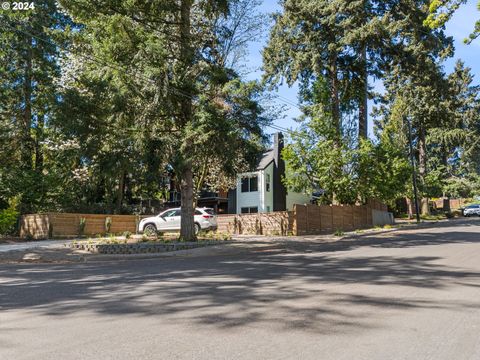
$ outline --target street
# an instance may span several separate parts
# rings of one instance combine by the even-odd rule
[[[313,236],[300,239],[272,241],[271,246],[253,247],[247,251],[192,257],[179,257],[77,264],[0,264],[0,359],[328,359],[480,359],[480,220],[474,219],[443,222],[378,234],[368,234],[324,244]]]

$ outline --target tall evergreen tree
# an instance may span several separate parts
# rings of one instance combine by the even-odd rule
[[[361,137],[365,137],[366,127],[366,100],[365,96],[368,76],[378,76],[396,71],[402,74],[412,73],[420,79],[425,69],[433,68],[433,74],[438,60],[451,54],[451,39],[447,38],[441,30],[430,31],[423,23],[428,14],[427,1],[347,1],[343,0],[325,1],[292,1],[286,0],[281,2],[284,11],[275,15],[275,23],[272,30],[269,43],[264,52],[264,61],[267,81],[274,85],[279,84],[284,78],[289,85],[298,81],[302,90],[300,94],[305,106],[305,115],[310,111],[306,108],[316,106],[316,117],[321,111],[326,121],[330,123],[334,131],[327,134],[332,137],[334,147],[341,148],[345,124],[351,116],[358,120]],[[319,87],[323,88],[321,96],[310,96]]]
[[[71,23],[70,19],[61,12],[56,1],[49,0],[35,3],[35,8],[24,11],[4,11],[0,13],[0,71],[2,75],[0,79],[0,131],[2,138],[0,153],[7,156],[0,158],[2,165],[0,172],[0,199],[19,194],[22,198],[22,211],[32,211],[43,199],[47,185],[43,183],[44,160],[44,148],[42,143],[45,138],[48,125],[58,101],[58,93],[55,83],[60,71],[58,62],[59,48],[55,45],[63,42],[59,34],[68,28]]]
[[[219,61],[218,34],[215,20],[220,16],[227,17],[229,13],[229,1],[146,1],[122,3],[107,1],[101,4],[91,1],[79,0],[61,2],[78,23],[83,23],[88,36],[83,45],[96,59],[101,58],[99,69],[107,76],[138,94],[137,113],[136,121],[150,130],[152,138],[161,139],[165,157],[175,173],[180,186],[182,210],[181,227],[181,237],[188,240],[195,238],[193,218],[195,194],[194,175],[205,158],[220,159],[225,171],[233,171],[237,158],[253,136],[261,135],[261,124],[267,120],[261,116],[262,109],[254,104],[258,88],[238,81],[236,74]],[[227,115],[234,112],[242,107],[242,118]]]

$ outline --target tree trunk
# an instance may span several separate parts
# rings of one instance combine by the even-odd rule
[[[115,210],[115,214],[120,214],[124,196],[125,188],[125,177],[126,175],[124,171],[122,171],[119,178],[119,183],[117,195],[116,200]]]
[[[330,96],[331,110],[331,115],[332,125],[334,132],[333,139],[334,147],[340,151],[341,145],[341,121],[340,110],[339,89],[339,85],[337,63],[337,58],[338,56],[336,52],[332,52],[329,57],[329,69],[328,73],[329,79]],[[332,192],[332,204],[337,206],[338,202],[337,197],[335,192]],[[337,176],[342,169],[337,168],[333,168],[333,176]]]
[[[44,122],[44,115],[39,114],[38,116],[37,125],[35,131],[35,171],[38,173],[42,173],[43,169],[43,164],[44,160],[43,153],[41,148],[41,144],[43,140]]]
[[[194,187],[192,165],[188,152],[192,146],[185,146],[187,154],[182,157],[183,163],[181,167],[182,173],[176,175],[180,178],[181,192],[181,223],[180,238],[186,241],[192,241],[196,239],[194,227]],[[194,54],[191,43],[191,14],[192,0],[181,0],[180,9],[180,56],[183,66],[188,70],[193,64],[194,58]],[[184,80],[185,87],[183,91],[185,95],[181,97],[181,110],[183,127],[186,127],[193,119],[192,97],[186,95],[191,95],[194,80],[187,77]]]
[[[407,209],[408,217],[409,219],[413,219],[414,217],[414,211],[415,213],[414,206],[414,201],[410,198],[406,197]]]
[[[186,241],[191,241],[196,239],[196,235],[194,229],[194,205],[193,182],[193,175],[192,168],[191,164],[187,164],[184,169],[183,174],[181,181],[181,225],[180,238]]]
[[[365,44],[363,44],[360,53],[360,59],[361,73],[360,73],[362,84],[362,90],[360,95],[359,104],[359,113],[358,134],[359,142],[361,138],[368,139],[368,82],[367,59],[367,49]]]
[[[332,125],[335,131],[334,140],[335,146],[339,147],[340,145],[341,124],[340,113],[339,86],[338,74],[337,67],[337,52],[331,52],[329,60],[329,75],[330,89],[331,109]]]
[[[419,129],[418,142],[418,148],[419,160],[418,164],[419,176],[421,181],[422,187],[422,195],[425,193],[425,178],[427,174],[426,164],[427,160],[426,147],[426,141],[425,136],[426,138],[425,129],[421,125]],[[429,200],[427,197],[422,197],[421,202],[421,215],[429,215],[430,213],[428,204]]]
[[[23,167],[30,170],[33,166],[32,161],[33,147],[31,134],[32,108],[32,41],[31,37],[26,37],[26,45],[27,49],[25,61],[25,70],[23,87],[24,89],[24,105],[22,129],[22,148],[21,159]]]

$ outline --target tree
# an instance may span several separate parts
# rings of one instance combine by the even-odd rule
[[[9,198],[20,195],[21,199],[20,208],[22,212],[32,211],[42,203],[49,184],[45,184],[43,175],[45,160],[43,142],[47,135],[48,125],[58,101],[58,93],[55,83],[60,71],[58,61],[59,49],[57,45],[65,41],[58,35],[62,32],[67,32],[72,21],[60,11],[56,1],[49,0],[34,4],[36,8],[25,11],[4,11],[0,13],[0,71],[2,75],[0,82],[0,136],[2,140],[0,146],[0,158],[2,165],[0,172],[0,198],[4,202]]]
[[[426,1],[346,1],[342,0],[326,1],[296,1],[284,0],[282,4],[284,12],[276,14],[268,45],[264,51],[266,81],[274,86],[284,80],[290,85],[298,81],[301,88],[300,96],[305,116],[302,121],[312,121],[315,128],[317,120],[309,115],[314,108],[314,117],[321,118],[322,123],[331,122],[331,127],[321,126],[327,132],[321,136],[322,141],[332,141],[332,147],[353,149],[346,142],[355,142],[360,149],[366,130],[366,92],[368,76],[392,73],[408,74],[413,73],[420,78],[425,70],[431,68],[433,74],[438,60],[451,54],[452,39],[446,37],[442,30],[433,31],[422,24],[427,15]],[[359,172],[365,167],[350,163],[351,175],[363,181],[362,189],[368,186],[368,176]],[[352,127],[352,122],[359,124],[360,136],[346,136]],[[337,167],[334,172],[340,174],[343,166],[334,157],[326,156],[333,161],[331,165]],[[351,161],[357,162],[358,158],[354,156]],[[341,175],[337,181],[343,182]]]
[[[222,49],[217,19],[228,18],[229,1],[194,1],[190,0],[123,3],[108,1],[101,3],[84,0],[62,2],[69,13],[84,26],[82,32],[87,35],[79,39],[78,47],[91,54],[97,61],[98,69],[105,77],[134,93],[137,100],[134,111],[136,123],[149,129],[151,138],[161,141],[163,155],[179,180],[182,208],[181,237],[187,240],[195,239],[193,219],[195,192],[194,176],[204,165],[204,159],[210,158],[223,163],[222,172],[233,171],[238,156],[254,136],[261,136],[261,124],[267,119],[260,116],[261,107],[252,107],[257,89],[254,85],[240,83],[234,71],[225,67],[225,56],[218,56]],[[238,118],[230,115],[240,111],[243,116]]]
[[[434,29],[444,26],[451,18],[455,12],[461,5],[466,3],[468,0],[431,0],[429,8],[430,14],[425,21],[426,25]],[[465,41],[466,43],[470,43],[478,37],[480,36],[480,19],[474,24],[474,29],[467,39]],[[480,2],[478,2],[477,6],[480,11]]]
[[[478,141],[480,137],[479,128],[480,118],[479,113],[480,107],[479,86],[472,86],[473,78],[469,68],[465,68],[463,62],[457,61],[454,71],[446,78],[448,85],[447,103],[448,119],[430,130],[427,139],[427,143],[431,154],[429,158],[430,162],[429,166],[436,172],[435,180],[438,194],[445,197],[461,195],[465,197],[472,196],[478,187],[479,163],[479,147]]]

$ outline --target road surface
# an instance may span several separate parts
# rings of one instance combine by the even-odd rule
[[[314,237],[273,243],[271,247],[254,247],[248,252],[193,257],[78,264],[29,264],[0,266],[0,359],[282,359],[471,359],[480,360],[480,221],[475,219],[455,221],[326,244]]]

